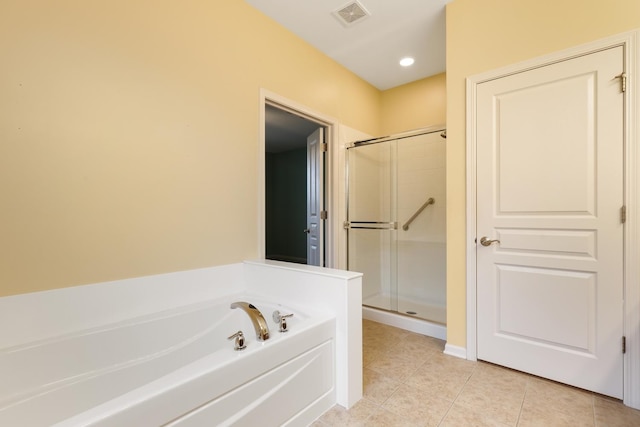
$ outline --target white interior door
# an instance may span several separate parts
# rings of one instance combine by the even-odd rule
[[[624,96],[618,76],[624,71],[623,47],[616,47],[478,84],[477,96],[477,354],[480,359],[619,398],[623,391],[623,357],[621,344],[623,332],[623,226],[620,213],[623,202],[623,134]],[[483,236],[490,240],[484,246],[480,241]]]
[[[323,128],[319,128],[307,138],[307,229],[304,230],[307,234],[307,265],[324,266],[324,257],[323,238],[324,234],[323,225],[321,214],[324,208],[323,201],[323,174],[324,168],[322,147],[324,140]]]

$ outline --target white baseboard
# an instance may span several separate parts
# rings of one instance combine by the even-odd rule
[[[447,343],[445,346],[444,353],[445,354],[456,357],[464,359],[468,358],[467,357],[467,353],[466,348],[452,345]]]

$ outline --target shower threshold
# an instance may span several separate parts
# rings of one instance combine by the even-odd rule
[[[402,329],[427,336],[433,337],[438,339],[445,340],[447,335],[445,325],[426,320],[410,315],[405,315],[375,307],[371,307],[364,305],[362,308],[362,318]]]
[[[431,322],[443,325],[446,325],[446,307],[422,302],[410,299],[400,297],[397,299],[398,303],[398,312],[390,310],[390,296],[383,294],[377,294],[372,296],[368,297],[363,300],[363,305],[373,308],[388,311],[391,313],[414,317]]]

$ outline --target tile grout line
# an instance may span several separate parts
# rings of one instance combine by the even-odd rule
[[[442,424],[453,407],[459,397],[462,393],[464,389],[468,384],[471,378],[477,369],[477,364],[473,369],[470,374],[467,378],[462,386],[459,390],[456,395],[452,401],[450,406],[446,413],[438,425],[439,426]]]
[[[441,419],[438,423],[437,426],[440,427],[443,423],[447,416],[451,410],[455,402],[455,400],[450,403],[449,407]]]
[[[531,378],[527,378],[525,386],[525,391],[520,407],[519,413],[516,421],[515,426],[516,427],[519,425],[525,401],[529,392],[529,390]]]

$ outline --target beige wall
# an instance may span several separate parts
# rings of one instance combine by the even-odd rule
[[[260,88],[264,88],[336,119],[348,126],[373,135],[380,134],[380,92],[240,0],[147,1],[143,0],[86,1],[6,0],[0,7],[0,284],[0,296],[235,262],[258,255],[258,125]]]
[[[396,87],[382,92],[382,98],[381,135],[387,135],[434,125],[441,125],[446,123],[446,74],[442,73],[437,75]]]
[[[448,197],[447,216],[447,322],[448,344],[466,347],[465,250],[465,179],[465,77],[630,30],[640,28],[640,3],[636,0],[454,0],[447,7],[447,190]]]

